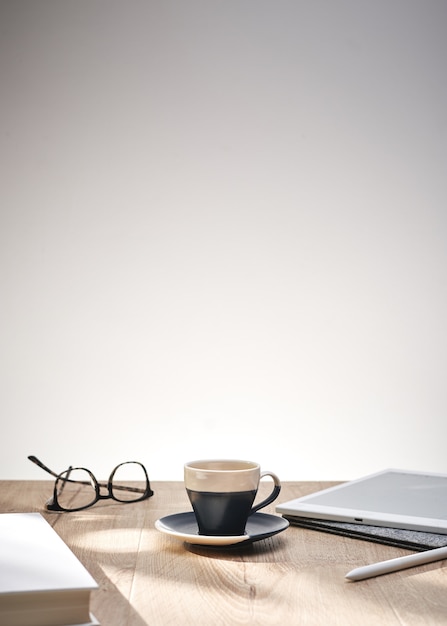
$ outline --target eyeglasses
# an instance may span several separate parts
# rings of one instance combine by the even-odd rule
[[[107,483],[100,483],[89,469],[81,467],[71,467],[59,474],[55,473],[33,455],[29,455],[28,459],[56,478],[52,498],[46,502],[46,510],[70,512],[79,511],[91,507],[100,500],[111,499],[121,503],[132,503],[144,500],[152,496],[154,492],[151,488],[149,478],[145,467],[141,463],[133,461],[122,463],[115,467],[109,477]],[[145,482],[145,488],[135,487],[135,481],[141,481]],[[107,489],[107,494],[100,494],[100,488]]]

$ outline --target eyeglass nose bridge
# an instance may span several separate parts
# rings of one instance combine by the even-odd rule
[[[112,485],[110,482],[107,484],[101,483],[97,483],[98,486],[96,494],[97,501],[102,500],[113,498],[112,489]],[[102,493],[101,490],[108,492],[106,493]]]
[[[89,476],[92,486],[95,491],[95,499],[90,506],[92,506],[98,502],[98,501],[113,498],[113,491],[112,482],[109,477],[108,483],[100,482],[92,472],[86,468],[76,468],[87,472]],[[101,490],[106,490],[108,493],[102,493]]]

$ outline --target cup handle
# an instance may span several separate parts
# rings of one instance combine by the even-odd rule
[[[263,508],[275,500],[278,496],[280,492],[281,488],[281,484],[279,479],[277,475],[269,471],[265,471],[260,473],[260,479],[265,476],[269,476],[273,479],[274,485],[273,489],[269,496],[258,504],[253,507],[252,508],[249,515],[251,515],[260,509]]]

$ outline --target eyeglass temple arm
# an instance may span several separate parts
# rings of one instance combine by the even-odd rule
[[[30,454],[27,458],[38,466],[45,471],[53,476],[57,478],[58,474],[54,472],[39,460],[36,456]]]
[[[67,471],[67,476],[66,480],[63,481],[59,491],[59,492],[61,495],[68,481],[69,483],[69,477],[71,472],[73,468],[74,467],[70,466],[69,467]]]
[[[68,482],[72,482],[77,483],[81,482],[81,484],[90,484],[86,481],[82,482],[83,481],[72,480],[69,478],[70,474],[74,467],[70,465],[66,472],[67,476],[62,476],[54,472],[50,469],[44,464],[36,457],[33,455],[31,455],[27,458],[37,465],[42,469],[50,474],[56,478],[58,478],[63,481],[63,486]]]

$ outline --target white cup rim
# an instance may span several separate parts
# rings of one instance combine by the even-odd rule
[[[259,464],[251,461],[244,461],[228,459],[209,459],[207,460],[199,460],[186,463],[184,467],[184,476],[186,488],[193,491],[204,492],[228,492],[257,491],[261,474]]]
[[[254,470],[258,470],[260,467],[259,463],[253,461],[249,461],[237,459],[202,459],[188,462],[184,464],[185,469],[192,470],[196,472],[219,473],[226,472],[231,473],[246,472],[250,472]]]

